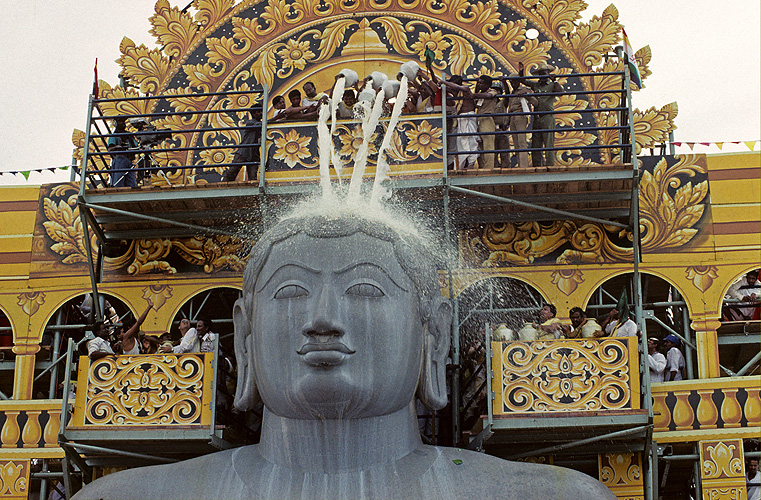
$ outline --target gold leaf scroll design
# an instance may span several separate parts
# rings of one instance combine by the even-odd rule
[[[203,271],[208,274],[227,269],[234,271],[241,271],[245,266],[246,258],[239,255],[245,251],[244,244],[241,240],[223,235],[217,235],[209,237],[201,237],[169,239],[143,239],[131,241],[129,248],[122,256],[107,260],[108,270],[114,270],[126,267],[127,273],[131,275],[137,275],[160,272],[173,274],[178,271],[165,260],[173,250],[184,260],[193,265],[203,266]]]
[[[639,484],[641,473],[639,461],[634,459],[635,457],[634,453],[605,453],[600,456],[604,457],[605,463],[600,469],[600,481],[607,486],[634,485]]]
[[[23,460],[15,461],[0,461],[0,498],[16,497],[17,498],[27,498],[28,493],[29,467],[29,461]]]
[[[639,205],[640,209],[640,223],[642,234],[642,250],[674,248],[686,245],[699,231],[693,227],[702,217],[705,206],[703,202],[708,192],[708,181],[703,181],[693,186],[691,182],[683,183],[677,175],[681,174],[690,177],[706,172],[704,168],[694,163],[695,158],[691,155],[678,156],[679,161],[669,168],[665,158],[660,160],[652,173],[644,171],[640,183]],[[668,188],[677,189],[673,197],[668,193]]]
[[[503,412],[531,412],[597,410],[613,410],[629,407],[631,396],[627,348],[624,342],[612,339],[602,341],[538,342],[512,342],[504,345],[502,354],[503,386]]]
[[[708,445],[704,448],[708,457],[703,459],[703,479],[714,479],[724,477],[737,477],[741,475],[743,466],[742,460],[735,451],[737,447],[733,444],[728,445],[722,442],[718,442],[714,445]]]
[[[77,189],[68,184],[62,184],[54,187],[51,191],[50,196],[43,198],[43,215],[45,219],[42,224],[46,234],[53,242],[49,247],[50,251],[63,257],[61,263],[66,264],[87,263],[87,256],[80,213],[77,204]],[[91,247],[94,253],[97,253],[97,239],[94,233],[91,237]]]
[[[91,365],[86,397],[86,425],[167,425],[172,424],[185,425],[199,423],[201,418],[204,363],[202,356],[189,354],[181,356],[123,356],[103,358]]]
[[[632,239],[630,233],[609,226],[593,223],[579,225],[572,221],[558,221],[546,224],[532,222],[489,224],[477,235],[466,239],[471,254],[478,255],[476,248],[482,246],[488,253],[488,257],[480,264],[485,267],[494,267],[504,264],[525,264],[547,255],[566,244],[570,244],[573,249],[567,249],[555,260],[559,264],[582,263],[600,263],[614,261],[625,261],[631,258],[632,249],[619,246],[613,240],[611,235],[615,234],[620,238]],[[697,174],[706,174],[705,168],[697,163],[696,155],[679,155],[675,164],[669,168],[665,158],[658,162],[652,174],[645,171],[640,182],[639,204],[640,208],[641,244],[643,251],[651,251],[678,248],[690,242],[699,231],[694,227],[703,215],[709,182],[703,181],[694,185],[690,182],[683,184],[679,176],[693,177]],[[670,194],[669,189],[675,189],[674,196]]]
[[[192,264],[203,266],[204,273],[212,273],[226,268],[235,271],[243,271],[248,257],[242,257],[238,254],[245,252],[245,244],[240,240],[226,235],[216,235],[211,237],[199,237],[173,240],[173,247],[184,260]]]

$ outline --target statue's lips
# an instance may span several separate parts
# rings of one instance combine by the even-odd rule
[[[308,342],[301,347],[296,353],[301,355],[306,363],[315,366],[334,366],[340,364],[349,356],[357,352],[340,342],[322,342],[316,343],[312,342]]]

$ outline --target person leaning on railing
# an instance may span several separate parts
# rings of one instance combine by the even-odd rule
[[[529,126],[530,119],[530,115],[520,113],[530,113],[538,104],[537,98],[532,96],[527,96],[532,91],[518,80],[511,80],[512,89],[509,86],[507,80],[503,80],[503,89],[506,94],[514,95],[507,100],[507,112],[517,114],[507,117],[508,121],[503,130],[509,130],[514,133],[509,135],[513,145],[513,149],[520,150],[517,154],[517,167],[522,168],[528,168],[529,164],[528,159],[528,141],[527,130]],[[510,168],[510,161],[503,158],[502,164],[502,168]],[[506,143],[508,135],[504,135],[504,143]],[[510,77],[517,77],[517,74],[511,73]]]
[[[111,154],[110,175],[112,187],[137,187],[137,182],[135,172],[131,169],[134,158],[134,153],[127,153],[128,150],[137,148],[137,144],[134,138],[130,135],[116,136],[109,137],[107,148]],[[114,134],[123,134],[127,133],[126,124],[126,118],[121,116],[114,117]]]
[[[566,338],[593,338],[601,336],[602,328],[593,318],[588,318],[585,312],[579,307],[575,307],[570,310],[569,314],[571,322],[572,329],[565,333]]]
[[[95,338],[87,342],[88,356],[92,362],[93,361],[115,354],[109,341],[108,342],[109,330],[108,326],[101,321],[97,321],[93,326],[93,331]]]
[[[554,114],[550,113],[535,115],[532,121],[532,136],[531,143],[533,167],[552,166],[555,162],[555,151],[551,149],[545,149],[543,154],[542,148],[554,148],[554,131],[555,125]],[[556,77],[550,73],[556,69],[552,64],[541,63],[532,70],[532,74],[543,77],[537,81],[531,80],[523,80],[522,83],[532,89],[535,93],[544,94],[560,93],[564,90],[561,85],[555,81]],[[534,109],[535,112],[554,112],[554,103],[558,97],[554,95],[540,95],[536,97],[538,102]],[[524,64],[519,62],[519,76],[524,76]],[[549,130],[545,132],[536,132],[539,130]]]
[[[245,122],[243,131],[241,135],[240,147],[236,151],[232,159],[232,163],[239,164],[228,167],[222,177],[222,181],[227,182],[234,181],[242,167],[241,163],[246,164],[246,170],[247,180],[252,180],[256,179],[260,161],[260,151],[261,133],[263,109],[261,104],[256,104],[250,110],[251,120]]]

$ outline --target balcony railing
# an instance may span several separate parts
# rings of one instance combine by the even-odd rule
[[[266,117],[257,125],[251,124],[251,109],[235,107],[242,97],[248,103],[259,102],[269,106],[268,90],[260,88],[242,92],[222,92],[125,97],[110,99],[92,99],[84,141],[83,168],[83,188],[111,187],[115,179],[131,172],[150,177],[152,183],[167,185],[220,182],[228,170],[246,167],[256,172],[259,183],[310,180],[317,177],[317,136],[314,122],[268,123]],[[551,132],[555,138],[553,147],[520,148],[515,145],[496,149],[480,147],[478,151],[457,151],[456,140],[469,135],[516,138],[532,133],[531,128],[520,130],[503,128],[492,132],[467,132],[456,128],[457,119],[463,117],[451,110],[448,116],[445,95],[443,111],[420,115],[402,115],[395,138],[387,152],[392,175],[445,174],[454,157],[470,153],[511,156],[510,165],[517,168],[517,153],[555,152],[558,165],[614,165],[631,163],[633,142],[630,104],[627,89],[628,82],[625,72],[605,73],[575,73],[556,75],[565,85],[565,91],[551,94],[557,99],[554,111],[525,111],[476,115],[480,119],[537,118],[551,113],[555,118],[556,128],[532,132]],[[348,167],[362,137],[360,120],[338,121],[333,142]],[[126,154],[130,159],[130,168],[112,168],[113,151],[109,152],[108,142],[117,139],[132,143]],[[264,142],[241,144],[246,130],[259,125]],[[253,162],[241,162],[234,157],[240,146],[255,148],[257,153]],[[374,172],[373,147],[380,143],[387,123],[381,120],[370,153],[368,176]],[[130,124],[125,132],[115,133],[111,121],[118,115]],[[595,88],[601,78],[621,82],[617,87],[601,90]],[[517,98],[517,94],[501,94],[498,98]],[[255,180],[251,173],[246,180]]]
[[[636,337],[574,340],[558,340],[523,342],[491,342],[492,388],[494,394],[492,416],[524,415],[529,416],[543,413],[576,412],[605,412],[640,409],[640,380]]]

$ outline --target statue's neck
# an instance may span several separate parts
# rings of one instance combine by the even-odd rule
[[[335,472],[362,469],[400,459],[422,445],[417,424],[414,402],[407,407],[392,414],[367,418],[323,420],[303,420],[280,417],[270,412],[265,407],[259,451],[267,461],[289,468],[313,472]]]

